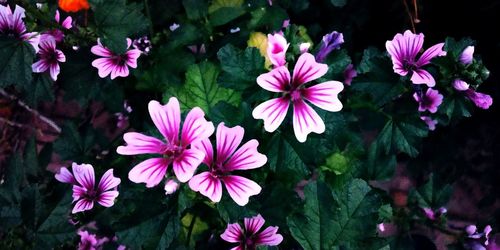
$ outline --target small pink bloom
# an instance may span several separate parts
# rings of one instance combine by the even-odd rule
[[[86,231],[78,231],[78,235],[80,235],[80,242],[78,246],[78,250],[95,250],[99,247],[97,238],[95,234],[91,234]]]
[[[468,89],[469,89],[469,84],[462,80],[457,78],[457,79],[454,80],[452,84],[454,88],[455,89],[459,91],[464,91]]]
[[[421,209],[423,211],[425,216],[430,220],[436,220],[441,216],[446,213],[447,213],[447,209],[443,207],[440,208],[436,210],[436,211],[430,208],[426,207]]]
[[[243,206],[247,204],[250,196],[259,194],[262,188],[253,181],[243,177],[230,174],[236,170],[245,170],[258,168],[263,166],[267,161],[267,157],[257,151],[258,141],[254,139],[247,142],[237,150],[244,136],[244,129],[239,126],[231,128],[226,127],[224,123],[220,123],[217,128],[216,141],[216,153],[214,156],[212,144],[208,138],[194,144],[194,147],[204,152],[205,157],[203,163],[209,167],[209,170],[196,175],[189,181],[189,185],[192,190],[201,194],[209,198],[214,202],[220,202],[222,195],[222,182],[225,186],[230,196],[238,205]]]
[[[72,213],[80,212],[92,209],[95,201],[96,202],[105,207],[110,207],[114,205],[114,200],[120,194],[116,189],[121,181],[119,178],[113,176],[113,169],[106,170],[96,189],[95,184],[95,175],[93,166],[89,164],[80,164],[73,163],[72,168],[73,174],[66,168],[63,166],[55,176],[57,180],[64,183],[68,183],[73,185],[73,202],[77,202],[74,207]]]
[[[268,34],[268,39],[267,54],[272,64],[276,67],[282,66],[286,64],[286,52],[289,46],[285,38],[282,34],[276,33],[274,35]]]
[[[426,116],[421,116],[420,118],[426,123],[429,129],[429,130],[434,131],[438,122],[437,120],[430,118],[432,117]]]
[[[336,81],[329,81],[307,87],[305,87],[305,83],[315,80],[326,74],[328,70],[328,65],[315,62],[314,56],[309,53],[304,53],[298,59],[291,78],[288,68],[285,66],[276,67],[270,72],[260,75],[257,79],[257,83],[263,88],[272,92],[282,93],[281,97],[269,100],[259,105],[253,110],[252,114],[255,119],[264,119],[264,129],[269,132],[275,131],[283,121],[286,115],[291,101],[293,108],[293,126],[295,134],[299,142],[305,142],[309,133],[314,132],[320,134],[325,131],[325,125],[322,119],[310,105],[305,102],[306,100],[320,108],[333,112],[342,110],[342,104],[338,98],[338,94],[343,90],[343,83]]]
[[[169,195],[175,193],[179,187],[179,183],[176,181],[172,179],[171,179],[167,181],[164,188],[166,196],[167,195]]]
[[[307,52],[308,52],[309,49],[311,45],[310,43],[302,43],[299,45],[299,49],[301,54]]]
[[[45,32],[42,35],[42,37],[47,36],[52,36],[57,43],[62,42],[64,39],[64,34],[61,30],[57,29],[53,29]],[[65,19],[61,24],[62,27],[66,29],[71,29],[72,27],[72,18],[73,17],[69,16],[65,18]],[[55,18],[55,22],[60,23],[60,14],[58,10],[56,10]]]
[[[282,28],[287,28],[290,24],[290,19],[286,19],[283,21]]]
[[[118,55],[114,53],[110,50],[102,45],[99,38],[96,43],[99,43],[91,48],[91,52],[96,55],[103,57],[93,61],[91,65],[98,69],[98,73],[101,78],[104,78],[111,74],[111,79],[115,79],[117,77],[126,77],[129,75],[129,71],[128,67],[135,68],[137,67],[137,60],[141,54],[141,51],[137,49],[129,49],[132,43],[131,39],[127,38],[127,50],[124,54]]]
[[[153,122],[164,138],[164,141],[153,137],[134,132],[125,133],[123,137],[127,145],[117,147],[117,153],[123,155],[156,154],[161,156],[143,161],[134,167],[129,173],[129,178],[132,182],[139,183],[146,183],[146,187],[152,187],[158,185],[165,176],[169,165],[172,164],[174,173],[179,181],[184,183],[191,179],[196,169],[203,160],[205,156],[203,151],[190,146],[194,143],[207,138],[214,133],[214,126],[204,118],[204,112],[198,107],[193,108],[187,115],[180,132],[181,116],[180,106],[177,98],[172,97],[166,105],[162,105],[156,101],[150,101],[148,106],[149,112]]]
[[[27,33],[26,25],[23,20],[25,17],[25,9],[17,5],[14,6],[14,11],[12,11],[8,4],[7,6],[0,5],[0,35],[4,35],[10,37],[29,42],[33,47],[36,53],[38,53],[38,44],[40,40],[40,36],[37,32],[33,32]]]
[[[396,34],[393,40],[386,42],[386,48],[392,59],[394,72],[402,76],[406,76],[408,73],[412,73],[411,80],[414,84],[425,84],[429,87],[435,86],[435,80],[431,74],[422,68],[424,66],[430,63],[431,59],[438,56],[443,56],[447,54],[443,49],[444,43],[437,44],[424,51],[417,61],[417,56],[419,52],[423,47],[424,37],[423,33],[415,34],[408,30],[403,34]]]
[[[459,58],[459,60],[462,64],[467,65],[472,63],[473,59],[474,50],[474,46],[469,46],[464,49],[464,50],[461,54]]]
[[[393,235],[397,234],[398,230],[397,225],[396,225],[392,223],[381,223],[377,225],[377,233],[380,237],[384,237],[384,238],[393,236]]]
[[[56,49],[56,42],[52,36],[45,36],[40,42],[39,46],[40,50],[39,51],[39,55],[40,59],[32,65],[32,71],[36,73],[40,73],[48,71],[52,79],[56,82],[59,72],[60,74],[60,69],[59,62],[65,62],[66,60],[65,56],[61,50]]]
[[[205,54],[206,52],[205,44],[201,44],[200,46],[196,45],[193,45],[187,46],[190,51],[194,54]]]
[[[268,227],[262,231],[260,231],[265,222],[265,221],[260,214],[256,216],[251,218],[244,218],[244,229],[237,223],[229,224],[224,232],[220,237],[224,240],[231,243],[237,243],[240,245],[231,249],[234,250],[255,249],[258,246],[276,246],[280,244],[283,240],[283,236],[277,233],[279,228],[276,226],[272,226]]]
[[[492,105],[493,101],[493,99],[489,95],[474,91],[475,90],[469,89],[465,91],[465,95],[478,107],[482,109],[487,109]]]
[[[127,101],[124,101],[123,108],[124,106],[124,112],[119,112],[114,114],[117,118],[117,127],[119,128],[124,128],[128,120],[128,114],[132,112],[132,108],[129,106]]]
[[[344,81],[345,85],[350,86],[353,79],[357,76],[357,72],[354,68],[353,64],[349,64],[344,71]]]
[[[438,91],[431,88],[428,88],[426,92],[421,94],[415,93],[413,96],[415,100],[419,103],[419,108],[417,109],[421,112],[423,112],[427,110],[432,113],[438,112],[437,111],[438,107],[440,106],[443,100],[443,95],[439,94],[439,92]]]

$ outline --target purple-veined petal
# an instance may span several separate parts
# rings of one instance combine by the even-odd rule
[[[72,27],[72,18],[73,17],[70,16],[66,17],[64,21],[63,21],[61,25],[66,29],[71,29]]]
[[[73,214],[80,212],[86,211],[87,210],[91,210],[93,207],[94,203],[92,200],[84,199],[86,198],[79,200],[75,205],[72,211]]]
[[[86,188],[88,190],[93,190],[95,183],[95,175],[93,166],[89,164],[80,164],[73,163],[72,165],[72,169],[74,176],[76,180],[81,186]]]
[[[72,189],[73,193],[72,194],[73,202],[74,202],[80,199],[85,197],[88,190],[85,188],[77,185],[73,185]]]
[[[236,126],[232,128],[226,127],[223,122],[218,125],[216,135],[216,147],[217,157],[216,164],[222,164],[228,160],[229,158],[235,151],[241,142],[243,138],[244,134],[244,130],[241,126]]]
[[[460,79],[455,79],[452,84],[453,88],[459,91],[464,91],[468,89],[469,89],[469,84],[464,81]]]
[[[266,90],[273,92],[284,92],[290,83],[290,73],[286,66],[281,66],[274,69],[267,73],[262,74],[257,78],[257,82],[259,86]]]
[[[91,49],[91,52],[96,55],[98,56],[105,57],[112,57],[113,55],[113,53],[107,48],[101,45],[99,41],[99,43],[98,45],[94,45]]]
[[[209,137],[213,134],[215,129],[213,123],[206,120],[204,116],[204,112],[199,108],[195,106],[188,114],[185,119],[182,130],[181,141],[182,145],[186,146],[192,143]]]
[[[152,158],[142,162],[137,165],[129,172],[128,176],[131,181],[135,183],[146,183],[146,187],[150,188],[158,185],[165,176],[167,170],[170,163],[169,159],[161,158]]]
[[[302,93],[304,98],[313,104],[327,111],[336,112],[341,110],[343,106],[339,99],[338,100],[338,95],[344,88],[342,83],[337,81],[330,81],[312,86],[304,89]]]
[[[175,158],[173,162],[173,169],[176,176],[179,181],[183,183],[189,181],[194,174],[197,168],[203,160],[205,155],[203,151],[193,148],[187,149],[183,151],[181,155]]]
[[[467,47],[466,47],[459,57],[459,60],[462,64],[467,65],[471,63],[472,63],[473,59],[474,50],[474,46],[469,46]]]
[[[272,99],[260,104],[253,110],[252,114],[255,119],[264,119],[264,129],[268,132],[274,132],[281,124],[285,118],[288,110],[289,104],[289,99],[285,97],[278,98]]]
[[[267,227],[267,228],[256,236],[256,244],[259,245],[274,246],[278,245],[283,241],[283,237],[281,234],[277,234],[278,228],[279,227]]]
[[[129,75],[129,71],[127,66],[125,65],[114,65],[116,66],[112,68],[111,74],[111,78],[112,80],[116,78],[117,77],[127,77]]]
[[[119,146],[116,150],[118,154],[125,155],[150,154],[162,154],[166,146],[164,142],[156,138],[148,136],[135,132],[128,132],[123,135],[123,138],[127,145],[125,146]]]
[[[137,66],[137,60],[141,54],[142,54],[140,50],[137,49],[134,49],[127,51],[126,54],[127,57],[126,62],[127,65],[132,68],[136,68]]]
[[[57,79],[58,75],[60,72],[60,68],[58,63],[54,63],[49,66],[49,72],[51,77],[55,82]]]
[[[65,62],[66,60],[66,58],[64,54],[61,50],[55,50],[56,56],[56,60],[60,62]]]
[[[431,47],[424,51],[424,52],[416,63],[418,67],[420,67],[426,65],[430,63],[431,59],[438,56],[443,56],[447,54],[445,53],[447,52],[443,51],[444,43],[440,43]]]
[[[179,130],[181,117],[180,116],[180,107],[177,98],[172,97],[166,105],[162,106],[159,102],[155,101],[150,101],[148,107],[151,118],[153,122],[162,135],[165,137],[170,144],[177,144],[179,136]]]
[[[286,40],[280,33],[277,33],[272,35],[268,33],[268,38],[267,55],[270,61],[273,65],[277,67],[282,66],[286,64],[286,52],[289,46],[289,45]]]
[[[237,243],[243,240],[244,233],[242,228],[241,227],[238,223],[237,223],[228,224],[228,225],[226,229],[223,234],[220,235],[220,236],[224,241],[232,243]]]
[[[301,99],[296,99],[293,104],[293,124],[294,132],[296,137],[299,142],[305,142],[307,138],[308,134],[312,132],[320,134],[325,131],[325,125],[323,121],[319,115],[307,104]]]
[[[328,65],[316,62],[315,58],[312,54],[308,53],[303,53],[298,59],[294,68],[292,82],[293,87],[297,87],[303,84],[317,79],[326,74],[328,70]]]
[[[208,172],[203,172],[192,177],[189,181],[189,186],[193,191],[198,192],[207,197],[213,202],[220,202],[222,195],[222,188],[221,181],[210,173]]]
[[[65,167],[61,167],[56,175],[55,174],[55,179],[63,183],[76,184],[76,180],[71,172]]]
[[[44,59],[40,59],[39,61],[35,62],[32,66],[32,71],[36,73],[41,73],[47,71],[49,68],[49,62],[48,62]]]
[[[116,66],[113,61],[112,59],[108,58],[98,58],[100,59],[96,59],[92,62],[92,66],[98,69],[98,73],[99,77],[104,78],[108,76]]]
[[[205,156],[202,162],[208,166],[211,166],[213,162],[213,156],[214,156],[213,152],[213,148],[212,144],[208,138],[206,138],[192,144],[192,148],[193,147],[203,152]]]
[[[420,33],[421,34],[414,34],[408,30],[401,34],[396,34],[392,40],[386,42],[386,48],[390,56],[393,63],[393,69],[395,73],[405,76],[408,72],[404,66],[405,61],[408,62],[414,62],[418,53],[422,48],[424,39],[424,35]]]
[[[412,75],[411,80],[413,83],[414,84],[425,84],[429,87],[434,87],[435,85],[435,81],[433,77],[428,71],[421,69],[416,69],[418,70],[414,70]]]
[[[121,183],[121,179],[113,176],[113,169],[110,169],[106,171],[102,177],[98,185],[98,191],[101,192],[107,191],[112,189],[116,187]]]
[[[243,206],[247,204],[250,196],[259,194],[261,191],[261,187],[255,182],[249,179],[239,176],[231,175],[221,177],[230,196],[238,205]]]
[[[258,215],[251,218],[244,218],[244,220],[245,232],[250,235],[254,235],[255,234],[261,229],[265,222],[264,218],[259,214]]]
[[[105,207],[110,207],[114,205],[114,202],[119,193],[118,191],[107,191],[102,193],[97,197],[96,201],[101,205]]]
[[[45,51],[51,51],[51,52],[56,50],[56,44],[55,39],[51,36],[42,36],[43,39],[40,39],[39,46],[39,48]]]
[[[259,144],[257,140],[252,139],[240,147],[228,161],[224,164],[224,168],[231,171],[236,170],[245,170],[258,168],[263,166],[267,162],[267,158],[264,154],[259,153],[257,149]]]

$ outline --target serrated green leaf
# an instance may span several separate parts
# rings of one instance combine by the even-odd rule
[[[438,208],[446,205],[450,198],[453,190],[452,186],[446,183],[440,182],[440,178],[437,177],[433,174],[431,174],[428,181],[423,185],[419,187],[411,193],[410,197],[415,197],[420,207]]]
[[[309,173],[309,171],[304,161],[300,156],[298,152],[291,146],[289,141],[280,134],[279,133],[275,133],[268,145],[267,148],[268,161],[270,166],[271,171],[275,172],[278,178],[289,178],[291,182],[295,183],[300,180],[305,178]]]
[[[30,84],[32,79],[32,66],[35,52],[32,45],[26,42],[14,38],[0,37],[0,65],[3,65],[0,69],[0,87],[5,87],[11,85],[18,87],[23,87]]]
[[[442,104],[439,108],[438,113],[444,113],[448,119],[448,121],[465,117],[471,117],[471,111],[472,107],[471,103],[466,100],[464,96],[457,93],[453,93],[453,94],[446,96]]]
[[[76,126],[72,123],[66,123],[62,128],[62,132],[58,139],[54,143],[54,151],[58,153],[63,160],[70,160],[74,162],[85,162],[90,155],[92,148],[98,145],[98,139],[102,139],[98,132],[89,127],[80,134]]]
[[[397,162],[396,159],[396,155],[392,154],[385,155],[382,151],[380,145],[376,142],[371,144],[369,149],[366,161],[364,165],[363,172],[364,179],[369,180],[385,180],[391,178],[394,174]]]
[[[54,101],[55,99],[53,88],[53,81],[45,74],[36,74],[33,78],[32,84],[25,86],[25,96],[24,98],[27,104],[33,107],[37,107],[38,103],[42,101]]]
[[[427,136],[428,132],[426,124],[417,117],[411,117],[406,120],[393,119],[389,119],[377,138],[377,142],[384,150],[386,155],[392,152],[403,152],[412,157],[416,157],[419,153],[417,149],[419,146],[420,138]]]
[[[36,231],[35,248],[38,249],[53,249],[55,246],[60,245],[75,236],[74,229],[68,221],[71,208],[71,196],[69,192],[61,198],[61,199],[49,213],[46,218],[41,220],[39,226]]]
[[[182,3],[186,11],[186,13],[187,17],[191,20],[195,20],[200,19],[206,16],[208,12],[208,8],[207,3],[205,0],[183,0]]]
[[[228,44],[220,49],[217,54],[217,56],[221,64],[223,72],[219,78],[219,81],[222,86],[237,90],[244,90],[248,88],[256,86],[256,78],[265,71],[264,66],[264,59],[257,48],[246,48],[243,52],[232,45]]]
[[[209,20],[210,24],[214,26],[218,26],[223,25],[237,18],[245,13],[245,10],[243,6],[243,0],[215,0],[209,7],[208,11],[209,13]]]

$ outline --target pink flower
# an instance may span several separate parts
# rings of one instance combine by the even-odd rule
[[[49,70],[50,75],[53,80],[56,81],[59,73],[60,73],[60,69],[59,62],[65,62],[66,60],[65,56],[61,50],[56,49],[56,42],[52,36],[46,36],[40,41],[39,48],[40,46],[39,55],[39,61],[35,62],[32,66],[32,71],[36,73],[40,73]]]
[[[102,45],[99,38],[97,41],[98,44],[92,47],[91,50],[92,53],[98,56],[104,57],[97,59],[92,62],[92,66],[98,69],[98,73],[101,78],[104,78],[111,74],[111,79],[115,79],[117,77],[126,77],[129,75],[129,71],[128,67],[135,68],[137,67],[137,58],[141,55],[141,51],[137,49],[133,49],[127,50],[124,54],[118,55],[114,53],[110,50]],[[129,49],[132,43],[131,39],[127,38],[127,49]]]
[[[438,122],[437,120],[430,118],[432,117],[426,116],[421,116],[420,118],[426,123],[429,129],[429,130],[434,131]]]
[[[425,216],[430,220],[436,220],[442,216],[442,215],[447,213],[447,209],[443,207],[440,208],[435,211],[433,209],[426,207],[425,208],[421,208]]]
[[[454,88],[455,89],[459,91],[464,91],[468,89],[469,89],[469,84],[464,81],[460,79],[455,79],[452,84]]]
[[[238,205],[243,206],[247,204],[250,196],[255,195],[260,193],[261,187],[253,181],[243,177],[230,174],[236,170],[245,170],[258,168],[263,166],[267,161],[267,157],[257,151],[258,141],[254,139],[247,142],[237,150],[244,136],[244,129],[239,126],[231,128],[226,127],[224,123],[220,123],[217,128],[216,141],[216,154],[214,155],[212,145],[208,137],[195,144],[194,147],[204,152],[205,157],[202,162],[209,167],[209,170],[196,175],[189,181],[189,185],[192,190],[200,193],[209,198],[214,202],[220,202],[222,195],[222,187],[221,182],[223,182],[230,196]]]
[[[167,181],[164,188],[166,196],[167,195],[169,195],[175,193],[179,187],[179,183],[176,181],[172,179],[171,179]]]
[[[123,137],[127,145],[118,147],[116,152],[122,155],[155,154],[159,154],[160,156],[143,161],[134,167],[129,173],[129,178],[132,182],[139,183],[146,183],[146,187],[152,187],[158,185],[165,176],[169,165],[173,164],[173,170],[178,180],[183,183],[188,181],[193,175],[196,169],[205,156],[203,151],[190,146],[194,143],[207,138],[214,133],[214,126],[204,118],[204,112],[198,107],[192,109],[187,115],[184,121],[180,138],[179,137],[181,118],[179,102],[175,97],[172,97],[167,104],[163,106],[158,101],[150,101],[148,106],[149,112],[154,124],[163,136],[165,141],[149,136],[134,132],[125,133]]]
[[[254,249],[258,246],[276,246],[280,244],[283,240],[282,235],[277,233],[279,228],[276,226],[271,226],[259,232],[265,222],[265,221],[260,214],[256,216],[251,218],[244,218],[244,229],[237,223],[229,224],[223,234],[221,234],[221,238],[226,241],[232,243],[240,243],[237,247],[232,248],[231,250],[235,250]]]
[[[299,49],[301,54],[307,52],[308,52],[309,49],[311,45],[310,43],[302,43],[299,45]]]
[[[489,95],[474,91],[475,90],[469,89],[465,91],[465,95],[478,107],[482,109],[487,109],[492,105],[493,101],[492,99]]]
[[[425,94],[423,93],[420,94],[416,93],[413,96],[415,100],[419,103],[419,108],[417,109],[421,112],[423,112],[427,110],[432,113],[438,112],[437,111],[438,107],[440,106],[443,100],[443,95],[439,94],[439,92],[438,91],[431,88],[428,88]]]
[[[462,64],[467,65],[472,63],[473,59],[474,50],[474,46],[469,46],[464,49],[464,50],[461,54],[459,58],[459,60]]]
[[[286,64],[286,52],[289,46],[289,42],[288,44],[286,40],[280,33],[275,33],[274,35],[268,34],[268,39],[267,54],[271,63],[276,67],[282,66]]]
[[[80,230],[77,232],[79,236],[80,234],[80,242],[78,246],[78,250],[98,250],[102,249],[103,244],[107,242],[109,242],[109,238],[106,237],[100,238],[95,235],[83,230]]]
[[[300,142],[305,142],[309,133],[314,132],[320,134],[325,131],[325,125],[321,117],[304,101],[306,100],[322,109],[333,112],[338,111],[342,109],[342,104],[339,100],[337,94],[343,90],[343,83],[336,81],[329,81],[306,88],[305,83],[315,80],[327,73],[329,67],[325,64],[321,64],[316,62],[313,55],[309,53],[304,53],[298,59],[293,72],[293,77],[290,77],[290,72],[286,66],[277,67],[267,73],[260,75],[257,79],[257,83],[263,88],[271,92],[282,93],[281,97],[269,100],[259,105],[253,110],[252,114],[255,119],[264,119],[264,129],[269,132],[275,131],[283,121],[287,113],[291,101],[293,105],[293,124],[295,135]]]
[[[40,36],[37,32],[26,33],[27,30],[24,21],[23,23],[23,18],[25,18],[25,9],[17,5],[16,4],[13,13],[8,5],[6,6],[0,5],[0,35],[15,38],[20,40],[29,42],[33,47],[36,53],[38,50],[38,44],[40,40]]]
[[[345,68],[344,73],[344,84],[348,86],[350,86],[353,79],[354,78],[357,76],[357,72],[354,68],[354,65],[352,64],[350,64]]]
[[[408,73],[412,73],[411,80],[414,84],[425,84],[429,87],[435,86],[435,80],[431,74],[422,68],[424,66],[430,63],[431,59],[438,56],[443,56],[447,54],[443,49],[444,43],[437,44],[424,51],[419,59],[416,58],[419,52],[423,48],[424,36],[422,33],[418,34],[414,34],[408,30],[402,34],[396,34],[393,40],[386,42],[386,48],[392,59],[394,72],[402,76],[406,76]]]
[[[114,205],[114,200],[119,194],[116,188],[121,182],[120,178],[114,177],[113,174],[113,169],[106,170],[96,189],[95,184],[95,175],[93,166],[89,164],[80,164],[73,163],[72,168],[73,174],[66,168],[63,166],[55,176],[58,181],[65,183],[73,184],[73,202],[77,202],[74,207],[72,213],[80,212],[92,209],[95,201],[96,202],[105,207],[110,207]]]
[[[53,37],[56,42],[62,42],[64,39],[64,34],[61,30],[57,29],[53,29],[43,33],[42,36],[42,40],[44,36],[49,36]],[[62,27],[66,29],[71,29],[72,27],[72,18],[71,16],[67,16],[61,24]],[[58,24],[60,21],[60,14],[58,10],[56,10],[55,19],[55,20]]]

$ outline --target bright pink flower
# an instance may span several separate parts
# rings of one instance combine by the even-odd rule
[[[283,36],[283,35],[279,33],[275,33],[274,35],[268,34],[268,38],[267,55],[268,56],[271,63],[276,67],[282,66],[286,64],[286,52],[289,46],[289,44]]]
[[[169,165],[172,164],[174,173],[179,181],[184,183],[191,179],[196,169],[203,160],[205,156],[203,151],[190,146],[194,143],[207,138],[214,133],[214,126],[204,118],[204,112],[198,107],[192,109],[187,115],[183,124],[182,131],[180,134],[181,113],[178,100],[173,96],[167,104],[163,106],[157,101],[150,101],[148,106],[149,112],[154,124],[163,136],[165,141],[149,136],[134,132],[125,133],[123,137],[127,145],[118,147],[116,152],[122,155],[155,154],[159,154],[160,157],[152,158],[144,161],[135,166],[129,173],[129,179],[136,183],[146,183],[146,187],[152,187],[158,185],[165,176]]]
[[[59,62],[65,62],[66,60],[65,56],[61,50],[56,49],[56,42],[52,36],[43,36],[40,42],[39,46],[40,50],[39,51],[39,55],[40,59],[32,65],[32,71],[36,73],[46,72],[48,70],[52,79],[56,82],[59,72],[60,74],[60,69]]]
[[[128,67],[135,68],[137,67],[137,60],[141,54],[141,51],[137,49],[133,49],[127,50],[124,54],[118,55],[114,53],[110,50],[102,45],[99,38],[97,41],[98,44],[92,47],[91,50],[92,53],[98,56],[104,57],[97,59],[92,62],[92,66],[98,69],[98,73],[101,78],[104,78],[111,74],[111,79],[115,79],[117,77],[126,77],[129,75],[129,71]],[[127,49],[129,49],[132,43],[131,39],[127,38]]]
[[[73,174],[66,168],[63,166],[55,176],[58,181],[65,183],[73,184],[73,202],[77,202],[76,203],[71,213],[75,213],[92,209],[95,201],[96,202],[105,207],[110,207],[114,205],[114,200],[120,194],[116,189],[121,181],[119,178],[113,176],[113,169],[110,169],[104,173],[97,187],[95,187],[95,175],[93,166],[89,164],[80,164],[73,163],[72,168]]]
[[[291,101],[293,105],[293,125],[295,134],[299,142],[305,142],[309,133],[314,132],[320,134],[325,131],[325,124],[319,115],[304,101],[306,100],[322,109],[333,112],[338,111],[342,109],[342,104],[339,100],[337,95],[343,90],[343,83],[336,81],[329,81],[308,87],[305,87],[305,83],[315,80],[327,73],[329,67],[325,64],[316,63],[314,56],[309,53],[304,53],[298,59],[293,72],[293,77],[290,77],[290,72],[286,66],[277,67],[267,73],[260,75],[257,79],[257,83],[263,88],[272,92],[282,93],[281,97],[269,100],[259,105],[253,110],[252,114],[255,119],[264,119],[264,129],[269,132],[275,131],[283,121],[287,113]]]
[[[421,116],[420,118],[426,123],[429,129],[429,130],[434,131],[438,122],[437,120],[430,118],[432,117],[426,116]]]
[[[221,238],[226,241],[232,243],[240,243],[237,247],[232,248],[231,250],[237,250],[254,249],[258,246],[276,246],[280,244],[283,240],[282,235],[277,233],[279,228],[276,226],[271,226],[259,232],[265,222],[265,221],[260,214],[256,216],[251,218],[244,218],[244,229],[237,223],[229,224],[223,234],[221,234]]]
[[[24,21],[23,23],[23,18],[25,18],[25,9],[17,5],[16,4],[13,12],[8,5],[6,6],[0,5],[0,35],[15,38],[20,40],[29,42],[33,47],[36,53],[38,50],[38,44],[40,39],[40,35],[36,32],[26,33],[27,30]]]
[[[493,100],[490,95],[485,94],[483,93],[477,92],[471,89],[469,89],[465,91],[465,95],[478,107],[482,109],[487,109],[492,105],[493,101]]]
[[[423,112],[427,110],[432,113],[438,112],[437,111],[438,107],[440,106],[443,100],[443,95],[441,95],[438,91],[431,88],[428,88],[426,92],[427,93],[420,93],[422,94],[415,93],[413,96],[415,100],[419,103],[419,108],[417,109],[421,112]]]
[[[414,34],[408,30],[402,34],[396,34],[393,40],[386,42],[386,48],[392,59],[394,72],[402,76],[406,76],[408,73],[412,73],[411,80],[414,84],[425,84],[429,87],[435,86],[435,80],[431,74],[422,68],[424,66],[430,63],[431,59],[438,56],[443,56],[447,54],[443,49],[444,43],[437,44],[424,51],[418,60],[416,58],[419,52],[423,48],[424,36],[422,33],[418,34]]]
[[[354,68],[354,65],[352,64],[350,64],[345,68],[344,73],[344,84],[348,86],[350,86],[353,79],[357,76],[357,72]]]
[[[221,182],[223,182],[230,196],[238,205],[243,206],[247,204],[250,196],[255,195],[260,193],[261,187],[253,181],[243,177],[230,174],[236,170],[245,170],[258,168],[264,165],[267,161],[267,157],[257,151],[258,141],[254,139],[247,142],[237,150],[244,136],[244,129],[239,126],[231,128],[226,127],[224,123],[220,123],[217,128],[216,141],[216,153],[214,156],[212,144],[208,138],[202,140],[198,143],[194,144],[194,147],[204,152],[203,163],[209,167],[209,170],[196,175],[190,180],[189,185],[192,190],[200,193],[209,198],[214,202],[220,202],[222,195],[222,187]]]
[[[464,49],[464,50],[461,54],[459,58],[459,60],[462,64],[467,65],[472,63],[473,59],[474,50],[474,46],[469,46]]]
[[[94,250],[98,249],[98,242],[97,238],[95,234],[90,234],[89,232],[85,231],[81,230],[83,231],[78,231],[78,235],[80,235],[80,242],[78,246],[78,250]]]
[[[57,29],[53,29],[43,33],[42,36],[42,40],[44,36],[52,36],[56,42],[60,43],[61,42],[64,40],[64,34],[61,30]],[[71,16],[67,16],[61,24],[62,27],[66,29],[71,29],[72,27],[72,18]],[[55,18],[55,22],[60,23],[60,14],[58,10],[56,10]]]

